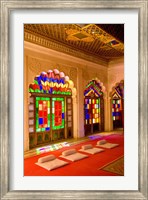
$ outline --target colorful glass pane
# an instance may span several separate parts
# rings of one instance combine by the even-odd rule
[[[85,118],[85,124],[99,123],[100,121],[100,101],[99,97],[98,99],[88,99],[88,98],[84,100],[84,110],[85,114],[84,112]]]
[[[60,75],[58,74],[54,74],[56,73],[51,70],[48,70],[51,72],[43,72],[39,75],[34,78],[34,82],[33,83],[29,85],[29,92],[33,93],[37,93],[54,94],[71,95],[72,93],[71,89],[68,86],[68,84],[64,77],[60,77]]]
[[[50,129],[50,98],[40,97],[36,97],[36,132],[49,131]]]
[[[102,89],[99,83],[98,84],[95,80],[91,80],[93,81],[90,81],[86,87],[85,91],[84,92],[84,96],[89,96],[93,95],[97,97],[101,97],[99,96],[103,95]]]
[[[113,121],[118,120],[122,119],[121,118],[121,111],[120,113],[121,105],[121,100],[117,99],[113,99],[115,100],[112,100],[112,115]]]
[[[64,98],[52,98],[52,129],[55,130],[64,128],[65,120],[65,109],[64,102]]]

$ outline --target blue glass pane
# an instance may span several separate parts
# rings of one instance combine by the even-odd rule
[[[39,124],[43,124],[43,118],[39,118]]]
[[[48,127],[44,129],[47,131],[50,130],[50,127]]]
[[[88,114],[86,114],[85,117],[85,119],[90,119],[90,115]]]

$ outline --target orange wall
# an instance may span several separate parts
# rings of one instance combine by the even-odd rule
[[[83,94],[85,87],[89,80],[96,78],[100,80],[105,87],[107,92],[106,91],[105,98],[105,130],[110,130],[110,126],[108,122],[109,116],[107,111],[108,105],[108,91],[110,91],[116,82],[120,81],[120,79],[123,79],[123,68],[124,70],[123,60],[119,62],[110,62],[108,66],[103,64],[98,64],[88,61],[75,57],[59,52],[46,48],[27,42],[24,42],[24,100],[25,98],[24,105],[24,115],[25,120],[24,133],[24,143],[25,151],[27,151],[29,147],[28,124],[28,105],[29,95],[28,90],[29,84],[33,82],[35,76],[39,74],[43,71],[47,72],[49,69],[53,69],[57,68],[60,71],[64,72],[64,74],[68,76],[74,82],[74,86],[77,91],[77,96],[73,99],[74,105],[74,136],[75,138],[84,136],[84,120],[83,99],[84,98]]]

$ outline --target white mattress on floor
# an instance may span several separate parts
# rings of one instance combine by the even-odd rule
[[[87,150],[81,149],[79,151],[91,154],[94,154],[104,151],[104,149],[98,148],[92,148],[88,149],[85,149]]]
[[[107,142],[107,143],[100,145],[101,144],[95,146],[106,148],[109,149],[119,146],[119,144],[115,144]]]
[[[41,163],[37,163],[39,162],[35,163],[35,164],[48,170],[52,170],[66,165],[69,164],[69,163],[62,160],[56,158],[56,159],[49,161]]]
[[[76,153],[66,156],[61,155],[60,157],[61,157],[74,162],[75,161],[77,161],[88,157],[89,156],[76,152],[78,153]]]

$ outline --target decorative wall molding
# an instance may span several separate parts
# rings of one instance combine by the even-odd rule
[[[75,84],[76,86],[77,84],[76,85],[77,81],[77,68],[72,67],[71,69],[70,67],[70,71],[69,76],[72,81],[73,79],[73,81]]]
[[[76,49],[70,48],[66,45],[61,44],[57,42],[50,40],[47,39],[47,38],[39,36],[38,35],[29,33],[25,31],[24,34],[24,40],[32,43],[37,44],[44,47],[58,51],[74,56],[80,58],[90,61],[95,63],[100,64],[104,66],[107,66],[108,64],[109,63],[105,60],[101,58],[97,58],[99,57],[93,55],[92,57],[90,54],[88,54],[83,52]]]
[[[89,80],[89,78],[88,67],[86,65],[86,67],[82,69],[82,76],[84,80]]]

